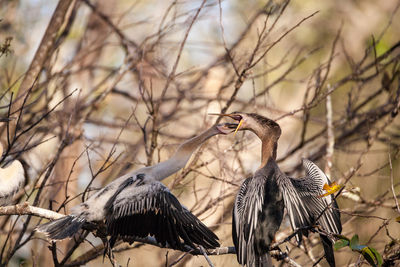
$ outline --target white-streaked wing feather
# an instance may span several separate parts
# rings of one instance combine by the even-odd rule
[[[289,213],[291,220],[292,226],[299,227],[306,226],[313,222],[318,218],[317,222],[321,225],[324,230],[330,232],[339,234],[341,231],[340,214],[337,208],[336,202],[332,196],[322,197],[318,197],[324,193],[323,188],[323,184],[330,184],[329,180],[323,172],[311,161],[304,159],[303,161],[303,165],[306,171],[306,177],[298,179],[293,178],[289,178],[295,192],[291,192],[288,198],[292,200],[287,205]],[[299,207],[294,207],[296,202],[298,204],[299,200],[301,202]]]
[[[252,177],[246,179],[243,183],[236,198],[233,214],[234,215],[233,230],[236,231],[233,235],[234,242],[238,257],[238,261],[242,264],[253,262],[256,257],[254,249],[255,236],[255,232],[258,226],[260,212],[262,212],[264,199],[265,181],[262,182],[256,186],[254,182],[257,182]],[[250,187],[250,183],[254,183]]]
[[[237,195],[235,199],[233,210],[232,233],[233,240],[237,253],[238,257],[238,261],[241,263],[246,261],[246,248],[247,246],[245,241],[244,243],[244,224],[243,219],[244,217],[245,199],[247,192],[247,187],[249,182],[251,178],[247,178],[242,184]]]

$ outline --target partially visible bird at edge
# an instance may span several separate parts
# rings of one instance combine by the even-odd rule
[[[229,127],[236,128],[235,133],[239,130],[248,130],[253,132],[262,140],[261,165],[253,176],[246,179],[240,187],[235,200],[233,212],[232,235],[237,255],[238,262],[249,267],[257,266],[272,266],[272,262],[268,252],[282,221],[285,207],[289,216],[291,226],[294,231],[318,224],[324,232],[329,233],[340,234],[342,229],[339,209],[333,195],[323,197],[325,184],[331,184],[325,174],[311,161],[303,159],[303,166],[306,172],[306,177],[296,178],[289,177],[281,171],[276,162],[278,140],[281,134],[281,128],[275,121],[253,113],[241,113],[235,112],[230,114],[215,114],[229,117],[238,122],[235,127],[232,123]],[[330,266],[335,266],[335,260],[333,250],[333,242],[329,236],[320,231],[320,235],[324,249],[326,259]],[[299,245],[303,235],[308,235],[308,230],[299,230],[296,236]]]
[[[59,219],[38,226],[36,230],[44,233],[52,240],[59,240],[71,237],[79,231],[86,222],[106,221],[107,233],[111,237],[108,245],[112,248],[118,238],[131,241],[135,238],[145,238],[149,236],[153,236],[160,246],[183,250],[188,246],[193,249],[198,249],[198,244],[207,249],[212,249],[219,246],[218,237],[187,209],[178,200],[161,181],[183,168],[193,153],[198,147],[212,136],[220,134],[227,134],[233,132],[229,123],[213,126],[199,135],[192,138],[181,144],[171,158],[163,162],[133,171],[116,179],[94,194],[84,202],[73,208],[71,214]]]
[[[14,196],[19,190],[23,186],[25,179],[25,174],[24,169],[20,161],[15,160],[8,164],[0,168],[0,206],[10,205]],[[0,142],[0,159],[2,158],[3,150],[3,146]],[[9,118],[0,118],[0,122],[4,122],[9,121]]]

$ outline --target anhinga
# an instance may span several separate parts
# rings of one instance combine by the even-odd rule
[[[18,192],[20,188],[23,184],[25,179],[24,169],[22,165],[18,160],[15,160],[8,165],[3,168],[0,168],[0,206],[4,206],[10,204],[14,195]],[[10,120],[9,118],[0,118],[0,122],[6,122]],[[0,145],[0,158],[2,157],[3,149],[1,142]]]
[[[320,197],[323,193],[323,185],[330,182],[323,172],[311,161],[303,160],[303,165],[306,170],[306,176],[298,179],[289,177],[282,172],[276,163],[277,143],[281,133],[281,128],[275,121],[253,113],[249,114],[236,112],[231,114],[219,114],[231,117],[238,122],[235,130],[249,130],[255,133],[262,141],[262,153],[261,166],[252,177],[246,179],[241,186],[235,200],[233,214],[232,234],[239,264],[250,266],[273,266],[268,252],[275,235],[282,221],[285,205],[287,210],[293,230],[319,224],[324,231],[337,234],[341,233],[340,214],[335,200],[332,195],[325,197]],[[331,241],[328,236],[320,233],[327,261],[332,266],[336,266]],[[297,238],[300,242],[302,234],[307,234],[307,230],[299,230]],[[235,127],[231,123],[230,127]]]
[[[44,232],[51,240],[58,240],[73,236],[82,226],[85,222],[106,221],[107,234],[111,236],[110,245],[119,237],[125,239],[144,238],[152,235],[160,245],[176,249],[184,249],[184,245],[197,249],[196,245],[200,245],[206,248],[214,248],[219,246],[218,237],[187,209],[181,205],[175,196],[160,181],[183,168],[196,148],[212,136],[220,134],[227,134],[233,131],[227,123],[213,126],[199,135],[181,144],[173,156],[168,160],[155,165],[139,169],[118,178],[93,195],[86,201],[73,208],[72,214],[37,227],[37,231]]]

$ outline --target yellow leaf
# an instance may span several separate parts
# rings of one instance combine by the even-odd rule
[[[400,216],[396,217],[395,221],[399,223],[400,223]]]
[[[330,190],[330,187],[326,182],[323,187],[324,190],[326,191]],[[331,184],[333,185],[336,183],[334,182]]]
[[[333,194],[338,191],[343,187],[343,185],[339,185],[335,183],[337,182],[332,182],[331,185],[325,184],[324,183],[323,189],[327,192],[317,197],[323,197]]]

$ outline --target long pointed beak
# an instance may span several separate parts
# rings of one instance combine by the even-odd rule
[[[238,118],[236,114],[232,114],[216,113],[208,113],[208,115],[212,115],[223,116],[229,117],[234,120],[239,121],[239,123],[236,128],[234,133],[234,137],[236,134],[237,133],[244,122],[244,120],[240,117]]]
[[[243,119],[241,120],[240,121],[234,133],[234,137],[238,131],[243,123]]]

